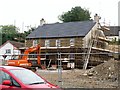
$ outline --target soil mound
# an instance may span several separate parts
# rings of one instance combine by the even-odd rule
[[[88,75],[92,75],[97,77],[98,79],[103,80],[108,80],[113,82],[118,80],[118,67],[117,69],[118,65],[118,61],[114,60],[110,60],[106,62],[99,65],[95,67],[90,69],[88,73]]]

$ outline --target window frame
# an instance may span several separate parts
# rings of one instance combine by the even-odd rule
[[[6,49],[6,53],[5,51],[6,54],[11,54],[11,49]]]
[[[75,38],[71,38],[70,41],[70,46],[75,46]]]
[[[58,39],[56,41],[56,47],[61,47],[61,41],[62,40]]]
[[[45,47],[50,47],[50,40],[45,40]]]
[[[33,46],[35,46],[39,43],[38,42],[37,40],[33,40]]]

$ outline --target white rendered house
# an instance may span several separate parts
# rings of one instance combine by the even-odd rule
[[[19,49],[20,47],[24,47],[24,44],[19,42],[11,41],[7,40],[9,41],[7,41],[2,45],[0,47],[0,62],[4,60],[8,60],[11,59],[12,55],[17,55],[21,54],[21,51]]]

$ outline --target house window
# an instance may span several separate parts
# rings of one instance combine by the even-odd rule
[[[36,46],[38,44],[37,41],[38,40],[33,40],[33,46]]]
[[[61,44],[60,40],[56,40],[56,47],[60,47],[61,45]]]
[[[6,54],[11,54],[11,49],[6,49]]]
[[[73,38],[71,39],[70,40],[70,46],[74,46],[75,44],[75,39]]]
[[[50,45],[50,40],[45,40],[45,47],[49,47]]]

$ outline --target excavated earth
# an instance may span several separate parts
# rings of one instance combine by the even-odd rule
[[[62,70],[62,73],[59,73],[58,70],[37,70],[38,75],[39,74],[47,80],[52,83],[58,85],[63,88],[118,88],[119,84],[119,79],[118,81],[119,76],[119,72],[118,68],[120,67],[120,62],[114,60],[110,60],[97,66],[87,70],[78,69],[70,70]]]

